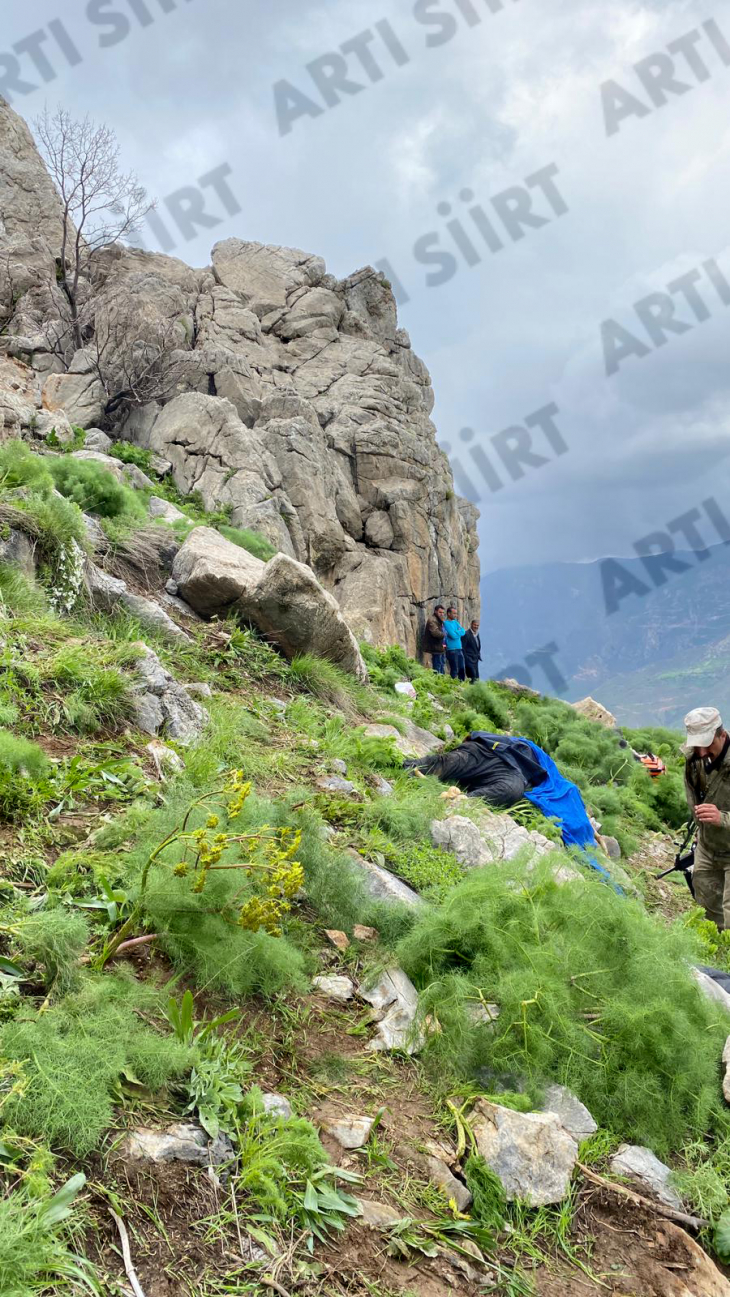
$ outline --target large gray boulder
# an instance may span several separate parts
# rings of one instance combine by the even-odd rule
[[[567,1131],[579,1144],[595,1133],[598,1127],[590,1112],[571,1090],[558,1084],[552,1084],[545,1089],[543,1109],[556,1114]]]
[[[266,564],[260,580],[250,600],[241,600],[239,605],[243,614],[251,617],[258,629],[280,648],[290,658],[300,653],[310,653],[327,658],[362,682],[367,680],[367,669],[360,653],[357,641],[344,618],[334,597],[323,589],[311,569],[284,554],[278,554]]]
[[[93,607],[107,613],[113,613],[121,608],[139,621],[141,625],[159,633],[171,640],[186,640],[189,636],[169,616],[157,601],[130,591],[125,581],[108,574],[94,564],[91,560],[87,560],[84,569],[84,580],[86,589]]]
[[[133,686],[133,717],[140,730],[153,736],[160,732],[184,745],[190,744],[200,737],[209,719],[207,711],[199,704],[193,700],[184,688],[163,665],[157,655],[141,641],[137,646],[140,651],[140,658],[135,667],[135,682]]]
[[[212,528],[198,527],[193,530],[182,545],[173,562],[172,577],[182,598],[197,612],[204,616],[224,615],[245,600],[249,600],[261,579],[265,565],[262,561],[224,538]]]
[[[402,904],[412,908],[418,908],[425,905],[423,898],[399,878],[386,869],[365,858],[353,850],[349,854],[353,864],[361,876],[367,891],[374,900]]]
[[[160,1163],[178,1161],[200,1166],[218,1165],[233,1158],[233,1146],[227,1136],[221,1135],[211,1141],[203,1129],[190,1121],[171,1124],[165,1131],[141,1126],[127,1133],[120,1146],[118,1155],[126,1161]]]
[[[396,749],[404,756],[408,758],[420,758],[439,750],[443,747],[443,741],[430,732],[416,725],[409,718],[402,718],[403,733],[394,726],[387,723],[370,723],[363,728],[366,736],[378,738],[393,738]]]
[[[41,159],[29,128],[0,96],[0,306],[10,306],[13,297],[50,278],[54,274],[55,258],[60,252],[62,232],[62,211],[60,199]]]
[[[358,995],[373,1007],[374,1015],[378,1018],[375,1037],[368,1047],[374,1051],[400,1050],[410,1054],[416,1053],[423,1047],[424,1039],[422,1031],[416,1026],[418,1011],[418,992],[404,971],[397,967],[392,967],[359,989]]]
[[[490,860],[497,862],[511,860],[526,848],[530,858],[536,858],[556,850],[556,844],[536,830],[528,830],[516,822],[509,814],[493,811],[478,799],[470,799],[470,810]],[[576,871],[572,871],[573,877],[581,877]],[[566,874],[565,881],[569,880]]]
[[[471,1125],[476,1141],[478,1151],[500,1180],[509,1201],[520,1199],[534,1207],[563,1200],[569,1191],[571,1177],[578,1155],[578,1144],[565,1129],[559,1117],[553,1112],[537,1112],[521,1113],[481,1098],[476,1104],[471,1117]]]
[[[253,625],[288,657],[309,653],[328,659],[361,681],[367,680],[367,671],[356,640],[341,614],[336,601],[320,584],[310,569],[283,554],[278,554],[266,564],[209,528],[195,528],[187,538],[174,559],[172,575],[181,596],[198,612],[207,616],[235,611],[241,619]]]

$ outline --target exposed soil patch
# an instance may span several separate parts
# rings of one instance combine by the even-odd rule
[[[718,1268],[684,1230],[649,1210],[624,1201],[607,1191],[591,1186],[581,1190],[571,1241],[585,1270],[578,1269],[560,1256],[528,1273],[535,1284],[536,1297],[584,1297],[587,1292],[612,1294],[616,1297],[714,1297],[725,1297],[730,1288]]]

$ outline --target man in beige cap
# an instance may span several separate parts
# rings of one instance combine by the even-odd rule
[[[692,711],[685,717],[686,741],[681,747],[686,757],[685,786],[688,803],[699,825],[693,879],[697,902],[704,907],[707,918],[714,922],[719,930],[730,929],[730,737],[723,727],[721,716],[716,708],[702,707]]]

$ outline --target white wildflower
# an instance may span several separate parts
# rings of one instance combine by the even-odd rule
[[[70,613],[77,601],[82,586],[85,560],[84,552],[76,540],[72,538],[67,546],[61,547],[56,562],[54,572],[54,584],[49,596],[52,607],[58,613]]]

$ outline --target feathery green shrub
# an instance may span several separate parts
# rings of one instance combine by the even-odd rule
[[[18,950],[21,964],[28,961],[41,965],[46,992],[61,996],[76,987],[80,980],[79,960],[84,951],[88,937],[88,925],[82,915],[59,908],[38,910],[27,915],[19,921],[13,943],[14,949]]]
[[[478,681],[469,687],[468,698],[471,706],[490,720],[501,731],[508,730],[510,723],[510,712],[508,706],[493,686],[485,682]]]
[[[76,504],[82,512],[96,514],[103,518],[118,518],[124,514],[141,517],[147,514],[139,495],[119,481],[97,461],[75,459],[68,456],[49,458],[49,469],[57,490],[67,499]]]
[[[35,454],[22,441],[14,440],[0,446],[0,492],[5,492],[24,487],[41,496],[51,495],[54,483],[48,465],[48,457],[41,457]]]
[[[134,465],[146,473],[151,473],[151,465],[152,451],[125,441],[115,441],[109,449],[108,454],[123,463]]]
[[[32,1018],[26,1014],[0,1026],[0,1053],[6,1061],[21,1063],[26,1082],[24,1090],[9,1097],[3,1108],[3,1121],[19,1134],[44,1140],[51,1146],[83,1157],[96,1147],[113,1117],[113,1088],[124,1071],[156,1091],[191,1067],[191,1051],[168,1034],[156,1033],[138,1015],[138,1010],[149,1013],[159,1008],[159,993],[136,982],[132,977],[119,972],[98,977],[85,976],[83,988]]]
[[[38,812],[50,795],[49,762],[42,749],[37,745],[6,730],[0,730],[0,820],[12,820]]]
[[[423,1012],[435,1014],[443,1031],[429,1038],[428,1053],[443,1070],[480,1081],[487,1091],[496,1087],[494,1078],[508,1075],[525,1082],[535,1096],[548,1081],[568,1085],[589,1108],[599,1125],[631,1142],[649,1145],[660,1157],[677,1150],[689,1139],[730,1134],[730,1118],[722,1100],[718,1064],[730,1022],[723,1010],[703,998],[686,965],[698,951],[690,933],[678,925],[669,930],[632,901],[590,877],[558,886],[551,874],[551,857],[536,863],[527,883],[519,861],[476,871],[446,897],[440,908],[423,914],[397,949],[402,965],[423,992]],[[500,1005],[500,1017],[492,1028],[473,1024],[468,1007],[481,996]]]

